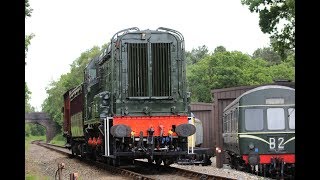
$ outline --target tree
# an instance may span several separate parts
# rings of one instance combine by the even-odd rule
[[[45,127],[39,124],[27,123],[25,126],[25,136],[31,136],[29,135],[36,136],[41,136],[45,135],[46,131]]]
[[[222,52],[226,52],[226,48],[223,46],[218,46],[214,49],[214,53]]]
[[[28,17],[26,16],[31,17],[31,12],[34,10],[30,7],[29,0],[25,0],[25,17]]]
[[[249,6],[249,11],[259,13],[259,25],[262,32],[265,33],[270,34],[271,44],[275,51],[277,51],[284,60],[286,56],[285,51],[288,50],[295,50],[295,0],[241,0],[241,4]]]
[[[205,57],[207,54],[208,56],[208,50],[207,46],[203,45],[204,46],[198,46],[198,48],[196,49],[193,48],[190,53],[187,50],[186,55],[186,61],[188,65],[197,63],[199,61]]]
[[[34,111],[34,107],[31,106],[29,102],[29,101],[31,98],[31,91],[29,91],[28,87],[25,81],[25,112],[29,112]],[[30,41],[34,36],[34,34],[33,34],[25,36],[25,59],[27,54],[28,48],[29,44],[30,46]],[[32,10],[29,4],[28,0],[25,0],[25,18],[27,17],[31,17],[31,13],[33,9]],[[26,61],[25,64],[26,66]]]
[[[27,57],[28,47],[30,44],[31,39],[35,36],[32,32],[30,35],[26,35],[25,38],[25,59]],[[25,63],[26,65],[26,62]]]
[[[25,38],[25,58],[26,58],[28,50],[28,47],[30,44],[31,39],[35,36],[32,32],[30,35],[26,35]],[[25,0],[25,18],[30,17],[31,17],[31,12],[34,10],[30,7],[29,0]],[[26,62],[25,63],[26,65]]]
[[[30,112],[34,111],[34,107],[31,106],[29,102],[29,101],[31,98],[31,91],[29,91],[29,90],[26,83],[25,84],[25,112]]]
[[[80,57],[73,61],[74,62],[70,65],[71,69],[70,72],[61,75],[59,79],[56,81],[52,81],[46,89],[47,94],[48,94],[47,98],[43,101],[42,107],[43,111],[49,114],[51,118],[55,121],[62,127],[62,118],[61,107],[63,107],[63,97],[64,93],[73,88],[79,85],[83,82],[84,78],[84,69],[91,59],[98,55],[101,51],[100,47],[96,46],[95,46],[90,49],[82,53],[81,53]],[[104,48],[107,45],[103,45]]]
[[[279,54],[277,52],[273,51],[271,47],[266,47],[262,48],[258,48],[258,49],[254,51],[253,56],[252,58],[255,59],[260,58],[264,60],[265,60],[271,64],[277,64],[281,63],[281,58]]]
[[[288,59],[288,61],[275,65],[271,65],[265,60],[260,58],[256,59],[251,58],[250,56],[237,51],[230,52],[226,51],[225,52],[213,53],[195,64],[187,67],[187,79],[192,102],[212,102],[211,91],[213,89],[225,88],[232,87],[250,85],[257,85],[269,83],[272,83],[274,79],[283,79],[294,80],[294,68],[292,65],[292,59]]]

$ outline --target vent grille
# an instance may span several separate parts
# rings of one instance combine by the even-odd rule
[[[148,75],[147,71],[148,67],[147,58],[147,44],[145,43],[129,43],[128,46],[128,81],[129,79],[128,95],[131,97],[139,97],[148,96],[147,91],[148,93]]]
[[[168,43],[153,43],[152,45],[151,43],[152,53],[152,96],[171,96],[171,65],[170,67],[171,61],[171,57],[170,44]]]

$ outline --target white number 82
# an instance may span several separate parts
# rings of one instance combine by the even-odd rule
[[[269,139],[269,143],[270,149],[275,149],[276,145],[276,138],[272,137],[270,138]],[[278,149],[284,149],[284,144],[283,146],[284,138],[282,137],[278,137]]]

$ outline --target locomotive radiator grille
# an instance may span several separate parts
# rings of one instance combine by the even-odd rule
[[[152,96],[171,96],[171,65],[170,67],[171,61],[171,57],[170,44],[168,43],[153,43],[152,45],[151,43],[152,57]]]
[[[129,43],[128,46],[128,81],[129,79],[128,95],[131,97],[139,97],[148,96],[148,67],[147,54],[148,56],[147,49],[147,44],[145,43]]]

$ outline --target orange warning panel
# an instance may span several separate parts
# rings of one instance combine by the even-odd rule
[[[163,130],[163,136],[168,136],[168,131],[172,130],[172,126],[175,125],[176,127],[181,124],[187,124],[188,122],[188,117],[186,116],[150,116],[146,117],[142,116],[137,116],[133,117],[113,117],[113,125],[123,124],[128,126],[131,127],[132,131],[134,131],[134,135],[135,137],[139,137],[140,130],[141,131],[143,131],[143,136],[146,137],[147,135],[147,130],[151,127],[153,127],[154,131],[153,135],[156,136],[160,136],[161,130],[162,128]],[[171,135],[176,136],[177,136],[175,132]]]

